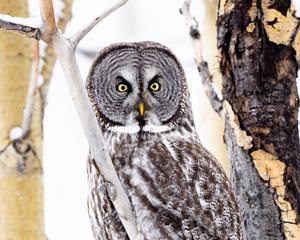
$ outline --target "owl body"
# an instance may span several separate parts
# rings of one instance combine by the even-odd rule
[[[218,162],[201,145],[195,130],[187,87],[183,70],[176,58],[167,48],[159,44],[150,42],[128,43],[113,45],[102,51],[92,66],[87,83],[87,89],[95,110],[100,126],[103,130],[106,147],[115,167],[120,180],[132,204],[138,232],[137,239],[170,239],[174,240],[189,239],[228,239],[235,240],[242,239],[238,208],[230,184]],[[113,206],[108,196],[108,186],[102,177],[91,154],[88,163],[88,171],[90,186],[90,194],[88,204],[95,239],[103,240],[118,239],[129,239]]]

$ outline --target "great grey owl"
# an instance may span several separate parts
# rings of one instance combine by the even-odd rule
[[[146,239],[150,240],[171,239],[236,240],[242,238],[238,208],[230,183],[216,159],[206,150],[201,145],[194,126],[190,101],[184,71],[174,54],[167,48],[157,43],[151,42],[127,43],[114,44],[102,50],[94,62],[90,70],[86,85],[89,97],[93,105],[99,124],[103,131],[107,148],[122,184],[131,202],[136,220],[139,240]],[[105,184],[91,154],[88,163],[88,171],[90,187],[90,195],[88,201],[89,213],[95,239],[100,240],[120,239],[124,240],[129,239],[113,206],[107,195]]]

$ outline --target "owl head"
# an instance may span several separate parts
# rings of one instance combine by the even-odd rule
[[[126,43],[114,44],[102,50],[96,58],[91,67],[87,80],[86,87],[96,113],[99,124],[106,129],[118,132],[134,133],[141,132],[162,132],[172,130],[180,121],[185,114],[187,103],[187,86],[184,72],[181,65],[173,53],[166,47],[154,42],[141,42],[139,43]]]

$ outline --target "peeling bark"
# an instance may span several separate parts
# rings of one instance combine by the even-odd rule
[[[249,155],[248,151],[239,146],[236,140],[235,134],[233,129],[230,125],[226,124],[225,133],[225,138],[231,162],[231,175],[239,205],[241,209],[243,220],[244,238],[248,240],[275,240],[284,239],[284,235],[282,231],[282,227],[279,210],[274,203],[274,190],[262,181],[253,164],[252,159]],[[226,117],[226,122],[229,120],[227,115]]]
[[[300,239],[300,156],[298,124],[298,98],[296,81],[298,65],[295,39],[298,35],[299,20],[294,17],[294,8],[289,1],[269,0],[252,0],[245,1],[239,0],[231,1],[221,0],[219,4],[218,29],[218,46],[221,51],[221,61],[220,66],[223,77],[223,97],[230,105],[241,128],[252,140],[252,148],[241,148],[237,140],[237,134],[232,125],[227,113],[225,138],[230,151],[230,156],[232,163],[232,176],[244,218],[244,227],[246,239]]]

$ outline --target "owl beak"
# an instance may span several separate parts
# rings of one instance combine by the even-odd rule
[[[140,102],[139,107],[139,113],[142,118],[144,115],[145,110],[145,106],[143,102]]]

